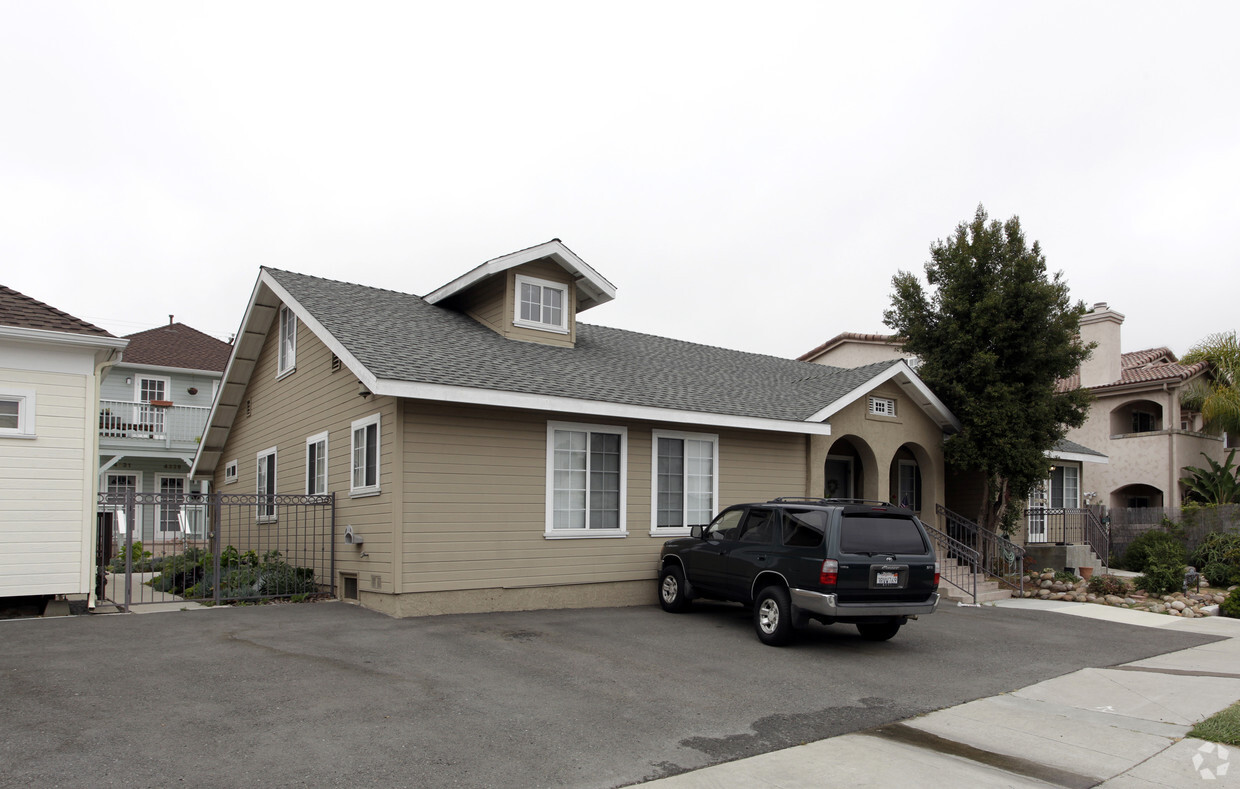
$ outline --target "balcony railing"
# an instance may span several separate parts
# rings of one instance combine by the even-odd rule
[[[210,408],[194,406],[160,405],[150,403],[109,400],[101,400],[99,423],[100,438],[106,440],[138,441],[168,447],[176,445],[196,443],[202,435],[210,412]]]

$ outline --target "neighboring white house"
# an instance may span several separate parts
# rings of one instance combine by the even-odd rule
[[[97,452],[100,382],[128,343],[102,329],[6,287],[0,285],[0,597],[90,593],[92,588],[97,482]]]

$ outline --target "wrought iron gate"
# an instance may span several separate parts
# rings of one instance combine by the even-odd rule
[[[264,495],[156,493],[100,493],[98,502],[97,597],[128,611],[131,606],[147,604],[210,604],[243,600],[286,599],[321,593],[334,594],[334,495]]]

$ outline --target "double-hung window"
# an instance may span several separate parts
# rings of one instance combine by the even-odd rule
[[[279,313],[279,339],[278,362],[278,375],[283,375],[291,372],[295,369],[296,361],[297,329],[297,321],[295,313],[287,306],[281,306]]]
[[[545,536],[549,538],[574,537],[626,537],[626,522],[627,428],[584,424],[550,422],[548,426],[547,453],[547,516]]]
[[[710,524],[718,498],[718,437],[714,435],[654,431],[652,437],[653,490],[652,535],[687,533],[692,526]]]
[[[375,414],[353,422],[351,428],[351,476],[350,495],[355,496],[373,495],[380,492],[379,472],[380,414]]]
[[[0,437],[21,438],[35,438],[35,392],[28,390],[0,390]]]
[[[328,432],[322,432],[306,439],[306,494],[311,495],[322,495],[327,493],[327,460]]]
[[[273,447],[257,454],[256,492],[257,496],[257,518],[259,522],[273,522],[277,520],[278,510],[274,498],[276,493],[277,469],[277,448]]]
[[[567,333],[567,288],[565,284],[520,275],[516,275],[516,305],[514,321],[517,326]]]

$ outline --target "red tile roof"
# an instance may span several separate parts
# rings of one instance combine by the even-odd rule
[[[1121,354],[1121,378],[1117,381],[1098,386],[1092,387],[1093,391],[1128,385],[1144,383],[1178,383],[1193,377],[1205,371],[1210,366],[1206,361],[1189,365],[1181,364],[1175,354],[1168,348],[1160,347]],[[1060,380],[1057,387],[1059,391],[1069,391],[1080,387],[1079,372],[1069,377]]]
[[[115,336],[103,329],[0,284],[0,325],[23,328],[107,337]]]
[[[124,353],[123,362],[128,363],[199,370],[224,371],[232,349],[231,345],[181,323],[174,323],[126,336],[130,343]]]

